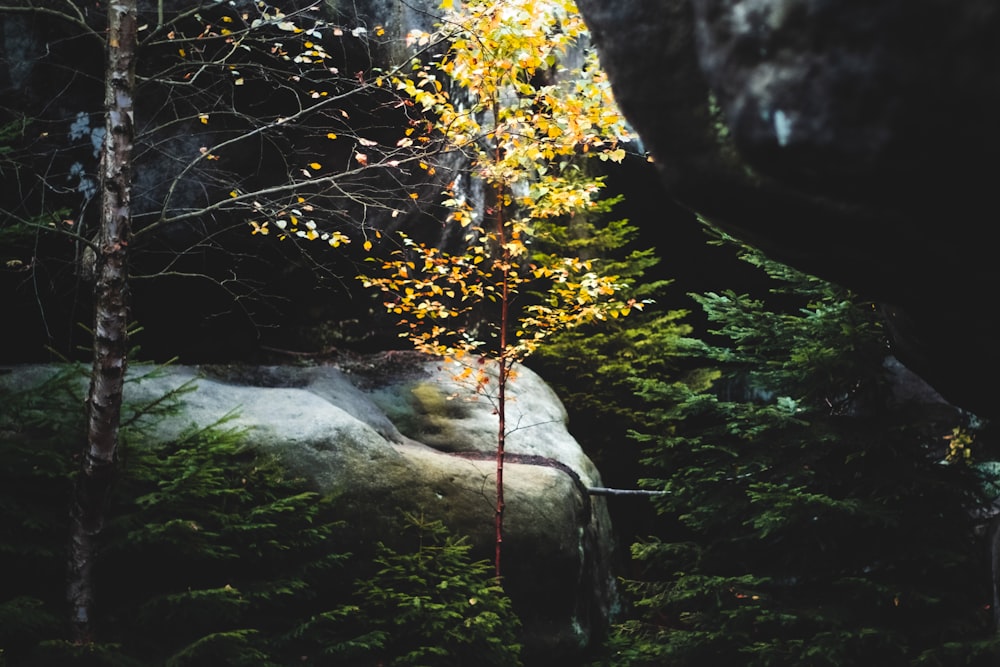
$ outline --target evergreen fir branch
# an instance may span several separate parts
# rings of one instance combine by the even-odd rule
[[[222,661],[227,665],[242,666],[279,667],[278,663],[272,662],[267,654],[253,647],[252,641],[259,631],[251,629],[239,629],[214,633],[201,637],[169,657],[165,663],[166,667],[183,667],[191,665],[217,664]]]
[[[938,426],[887,408],[883,361],[887,349],[870,307],[843,289],[786,269],[745,248],[743,254],[775,280],[767,298],[723,291],[694,296],[709,320],[711,344],[687,340],[673,349],[691,355],[687,372],[636,377],[635,388],[645,403],[630,432],[646,452],[642,460],[651,472],[639,486],[667,492],[650,501],[662,518],[662,535],[633,544],[632,556],[643,571],[642,580],[626,582],[638,615],[619,626],[609,644],[618,665],[721,665],[906,664],[949,645],[948,655],[990,656],[977,653],[989,626],[981,609],[982,585],[978,584],[971,510],[977,502],[975,474],[935,463],[928,430]]]

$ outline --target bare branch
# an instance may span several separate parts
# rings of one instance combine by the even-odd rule
[[[0,5],[0,13],[17,14],[34,14],[50,16],[80,28],[82,32],[97,39],[103,44],[104,36],[89,25],[80,9],[71,2],[66,1],[65,5],[68,10],[64,11],[41,6],[37,6],[30,2],[22,6],[8,5]]]
[[[587,487],[587,494],[594,496],[655,496],[668,495],[668,492],[663,491],[640,489],[621,489],[602,487]]]

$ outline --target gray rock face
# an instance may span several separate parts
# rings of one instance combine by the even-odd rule
[[[403,2],[399,0],[328,0],[326,7],[327,11],[342,19],[348,25],[362,27],[374,32],[376,25],[384,30],[384,38],[378,41],[388,45],[386,54],[391,64],[403,63],[414,55],[405,45],[405,36],[412,30],[432,31],[439,20],[441,14],[440,3],[435,0],[416,0]]]
[[[335,494],[343,518],[353,527],[358,542],[395,542],[404,510],[443,520],[453,532],[470,536],[478,558],[493,559],[496,420],[491,401],[455,379],[458,367],[411,353],[396,352],[345,360],[341,364],[304,367],[178,367],[127,384],[126,399],[142,405],[191,380],[198,388],[185,396],[183,412],[158,423],[155,438],[168,441],[193,424],[207,425],[235,412],[229,425],[246,430],[249,443],[272,452],[324,494]],[[506,505],[503,562],[505,585],[524,623],[526,649],[536,660],[559,659],[579,653],[606,623],[618,599],[611,564],[613,546],[610,519],[603,499],[586,494],[586,486],[601,486],[599,473],[566,429],[566,413],[559,399],[534,372],[521,368],[510,385],[508,457],[504,472]],[[53,368],[33,366],[0,376],[5,384],[33,385]],[[130,374],[139,379],[144,371],[136,366]]]
[[[991,377],[1000,369],[1000,357],[982,313],[982,299],[1000,284],[986,229],[998,168],[994,157],[1000,148],[1000,128],[990,116],[1000,98],[1000,6],[988,1],[895,0],[834,2],[809,0],[580,0],[579,6],[589,25],[621,106],[656,159],[671,195],[706,219],[791,265],[850,287],[884,306],[898,355],[951,400],[986,417],[997,411]],[[972,366],[984,369],[975,377],[963,370]]]

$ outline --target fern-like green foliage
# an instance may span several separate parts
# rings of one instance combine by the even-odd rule
[[[380,544],[375,560],[377,571],[358,585],[356,592],[358,621],[365,630],[342,645],[354,656],[354,664],[376,664],[394,667],[457,667],[467,665],[498,667],[520,666],[520,623],[508,598],[494,576],[492,563],[485,561],[473,561],[470,557],[471,546],[466,539],[452,536],[440,521],[409,514],[405,518],[413,550],[401,552]]]
[[[40,666],[148,667],[332,665],[519,665],[519,624],[488,563],[471,561],[466,540],[448,535],[441,523],[413,519],[413,551],[346,552],[351,528],[335,520],[336,501],[319,495],[289,473],[278,459],[252,448],[253,434],[231,429],[226,421],[194,428],[172,442],[157,442],[152,436],[162,416],[177,411],[180,399],[195,388],[187,384],[147,404],[125,406],[119,475],[108,516],[104,546],[96,570],[98,644],[76,646],[63,639],[66,553],[69,500],[79,452],[85,370],[72,366],[25,391],[0,390],[0,571],[13,575],[0,577],[0,663],[3,667]],[[162,371],[135,365],[133,381]]]
[[[150,404],[125,410],[119,476],[106,527],[106,541],[96,572],[102,644],[81,649],[60,640],[68,498],[78,445],[79,370],[57,375],[27,393],[3,395],[2,482],[0,500],[5,514],[21,520],[5,524],[2,570],[26,573],[24,577],[6,578],[0,593],[0,615],[9,621],[0,628],[0,643],[10,664],[279,665],[303,662],[291,630],[311,614],[327,611],[349,592],[338,580],[338,570],[347,555],[338,550],[337,524],[330,520],[330,499],[320,497],[286,472],[280,462],[249,447],[250,435],[226,427],[224,422],[192,430],[172,443],[135,445],[156,423],[156,415],[176,409],[178,398],[192,388],[186,386]]]
[[[80,431],[83,411],[66,407],[81,404],[76,387],[81,377],[75,368],[41,380],[36,390],[20,393],[0,390],[0,572],[4,573],[0,578],[0,649],[10,665],[15,665],[24,650],[47,638],[60,637],[63,629],[60,603],[64,597],[69,502],[76,444],[63,439],[63,434]]]
[[[602,275],[616,275],[633,298],[648,305],[643,310],[635,309],[626,317],[610,318],[557,333],[526,362],[551,385],[567,407],[573,432],[588,455],[599,467],[605,482],[632,487],[640,449],[627,439],[628,428],[641,405],[634,397],[632,381],[635,376],[668,374],[677,371],[678,342],[692,331],[685,322],[686,310],[663,310],[655,303],[670,288],[670,280],[649,280],[648,275],[659,263],[655,249],[640,246],[637,228],[626,219],[616,220],[607,218],[620,198],[605,199],[597,211],[557,223],[542,220],[539,224],[539,238],[534,247],[535,254],[543,256],[551,248],[562,254],[567,246],[580,257],[592,259]]]
[[[637,613],[619,626],[610,641],[605,665],[710,665],[714,667],[998,664],[1000,645],[989,634],[989,574],[984,547],[976,537],[972,510],[981,503],[979,482],[968,466],[942,464],[944,437],[954,426],[955,413],[914,413],[891,407],[886,395],[885,342],[870,305],[841,288],[781,266],[745,248],[744,258],[767,272],[775,289],[769,294],[751,296],[734,291],[694,295],[714,328],[701,339],[684,342],[691,362],[685,372],[636,378],[636,389],[647,404],[633,420],[636,439],[646,447],[647,487],[665,492],[653,500],[660,518],[655,534],[632,545],[633,560],[643,573],[629,584]]]
[[[285,664],[294,643],[281,640],[304,615],[323,611],[341,597],[336,594],[337,571],[346,556],[337,549],[336,524],[330,521],[330,501],[307,489],[302,481],[289,476],[280,462],[246,447],[247,435],[215,426],[194,431],[180,442],[158,447],[130,448],[120,496],[126,504],[111,508],[110,545],[101,562],[101,580],[122,584],[121,573],[129,572],[134,579],[122,591],[123,597],[109,622],[127,638],[155,626],[158,633],[141,644],[150,659],[166,654],[169,665],[215,664],[223,656],[229,664]]]

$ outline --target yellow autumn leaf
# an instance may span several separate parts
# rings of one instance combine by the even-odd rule
[[[530,355],[551,332],[589,321],[627,316],[630,304],[608,303],[619,287],[598,274],[576,275],[590,270],[584,261],[570,258],[544,270],[527,262],[528,252],[536,230],[528,221],[568,216],[594,208],[600,186],[588,177],[577,177],[560,165],[559,158],[583,153],[606,160],[624,157],[623,153],[606,149],[625,139],[605,85],[607,81],[594,70],[584,68],[568,86],[538,87],[536,77],[545,70],[556,72],[568,46],[587,29],[568,0],[538,3],[533,0],[466,0],[437,0],[440,7],[449,13],[447,30],[409,32],[405,44],[419,48],[439,39],[449,39],[451,51],[441,62],[416,62],[409,76],[402,74],[386,78],[406,97],[400,106],[423,108],[436,120],[411,123],[395,146],[399,149],[423,148],[439,134],[447,146],[468,152],[474,164],[471,177],[496,190],[495,208],[501,211],[520,204],[526,219],[505,224],[509,216],[482,216],[484,228],[475,227],[468,252],[456,256],[403,238],[403,244],[417,259],[404,261],[401,251],[390,251],[391,259],[381,262],[387,278],[365,281],[392,298],[382,303],[399,316],[400,334],[422,351],[458,357],[465,353],[481,354],[484,342],[471,339],[458,325],[445,324],[479,302],[505,300],[539,277],[548,283],[552,306],[537,307],[519,325],[509,323],[519,342],[505,349],[512,359]],[[442,204],[449,212],[448,223],[467,228],[479,220],[455,193],[455,185],[444,187]],[[465,105],[465,100],[487,112],[493,111],[494,123],[484,127]],[[496,217],[510,233],[485,228]],[[488,383],[485,374],[475,373],[475,383],[480,389]],[[433,176],[434,166],[418,161],[419,168]],[[505,256],[497,259],[487,248],[497,245]],[[354,159],[365,165],[369,156],[358,152]],[[496,277],[502,273],[505,289],[501,294]],[[525,193],[513,186],[530,182]],[[406,194],[417,201],[418,192]]]
[[[326,135],[326,136],[328,139],[333,140],[337,138],[337,136],[335,133],[331,132]]]
[[[206,114],[202,114],[198,116],[201,123],[206,124],[209,122],[209,116]]]
[[[308,166],[315,171],[321,169],[322,165],[317,162],[313,162],[308,165]]]
[[[363,246],[366,251],[370,251],[372,249],[373,245],[371,241],[370,240],[366,240],[363,245]]]

